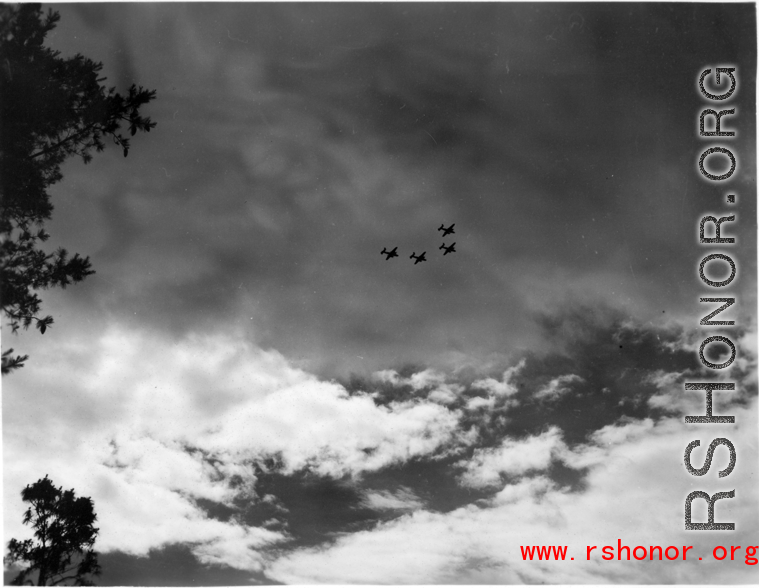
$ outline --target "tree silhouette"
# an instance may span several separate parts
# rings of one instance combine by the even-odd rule
[[[88,257],[70,256],[64,248],[48,254],[39,245],[50,237],[44,230],[44,222],[50,218],[53,209],[47,189],[63,178],[59,167],[69,156],[79,156],[87,164],[92,158],[92,151],[101,152],[108,137],[128,155],[131,140],[121,132],[123,124],[127,126],[131,137],[138,131],[149,131],[157,124],[139,114],[139,109],[155,98],[155,92],[132,85],[125,96],[101,85],[106,79],[98,76],[103,66],[79,54],[64,60],[59,53],[43,46],[46,35],[57,25],[59,14],[50,10],[44,16],[39,4],[0,5],[0,277],[2,309],[14,333],[33,324],[43,335],[53,322],[52,316],[39,317],[41,302],[37,291],[52,287],[63,287],[81,281],[93,272]],[[2,374],[23,365],[28,356],[12,356],[13,349],[2,352]]]
[[[61,487],[56,488],[50,479],[46,476],[21,491],[22,500],[30,504],[23,517],[23,523],[31,526],[34,530],[34,538],[21,541],[11,539],[8,545],[9,553],[6,559],[7,563],[23,562],[28,566],[13,579],[13,585],[34,584],[31,578],[36,575],[37,585],[93,585],[86,576],[101,574],[93,546],[99,530],[93,526],[96,520],[93,502],[90,498],[76,497],[73,490],[63,491]]]

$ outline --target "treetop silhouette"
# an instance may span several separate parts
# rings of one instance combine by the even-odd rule
[[[41,301],[37,292],[50,287],[64,287],[82,280],[94,272],[88,258],[59,249],[53,253],[44,252],[39,246],[50,237],[44,230],[44,222],[50,219],[53,209],[47,189],[63,178],[59,167],[69,156],[79,156],[87,164],[92,158],[92,152],[103,151],[108,137],[128,155],[131,137],[139,131],[149,132],[157,124],[140,114],[140,108],[155,98],[157,92],[132,85],[124,96],[102,85],[101,65],[79,54],[67,59],[43,45],[46,35],[55,28],[60,16],[51,9],[45,16],[39,4],[0,5],[0,221],[0,280],[2,308],[14,333],[33,324],[43,335],[53,322],[52,316],[40,317]],[[23,365],[28,356],[11,356],[12,348],[2,353],[2,370],[4,374]]]
[[[93,501],[87,497],[76,497],[73,489],[65,491],[60,487],[56,487],[47,476],[21,491],[22,501],[30,504],[23,517],[23,523],[34,528],[34,539],[19,541],[14,538],[9,541],[7,563],[23,563],[27,565],[13,580],[13,585],[33,584],[35,575],[38,586],[51,585],[93,585],[87,576],[100,574],[100,568],[93,546],[99,530],[94,525],[96,518]]]

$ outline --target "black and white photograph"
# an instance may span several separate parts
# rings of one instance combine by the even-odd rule
[[[742,585],[759,580],[759,426],[757,376],[757,230],[756,141],[757,5],[750,2],[396,2],[100,2],[0,4],[0,290],[2,301],[2,475],[4,583],[16,585],[189,586],[294,585]]]

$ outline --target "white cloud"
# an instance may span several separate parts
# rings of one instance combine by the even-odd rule
[[[391,403],[388,407],[377,406],[368,395],[350,396],[340,385],[312,380],[298,385],[276,390],[259,401],[240,404],[216,429],[197,435],[193,441],[218,455],[226,455],[235,460],[277,453],[281,455],[288,472],[308,466],[320,474],[337,476],[375,470],[393,463],[432,453],[454,437],[458,421],[458,415],[436,404],[415,402]]]
[[[289,583],[425,583],[508,583],[593,584],[752,583],[756,570],[739,559],[734,562],[717,562],[710,556],[714,545],[755,545],[759,506],[756,491],[756,400],[746,407],[736,408],[738,425],[715,425],[707,431],[684,425],[681,418],[666,419],[656,424],[649,420],[633,421],[601,429],[588,445],[562,452],[562,458],[572,466],[590,468],[582,491],[572,492],[543,477],[524,478],[500,491],[493,499],[478,506],[471,505],[446,513],[418,511],[372,529],[342,537],[330,547],[295,551],[273,563],[266,571],[272,578]],[[703,479],[689,476],[682,463],[683,449],[691,439],[702,436],[702,450],[712,436],[728,436],[740,451],[735,471],[726,479],[717,479],[715,466]],[[730,534],[685,532],[683,528],[684,497],[695,488],[713,492],[737,488],[737,499],[718,501],[716,521],[735,521],[738,529]],[[688,561],[616,561],[617,539],[627,546],[693,545]],[[569,545],[568,561],[523,561],[520,545]],[[615,546],[615,561],[602,561],[599,552],[604,545]],[[586,561],[587,546],[599,546]],[[524,445],[535,444],[535,438],[528,438]]]
[[[432,402],[404,402],[378,407],[367,394],[349,395],[339,384],[320,381],[306,372],[291,367],[279,353],[260,349],[235,334],[193,336],[174,342],[115,327],[102,336],[43,348],[35,354],[35,370],[20,370],[4,389],[5,439],[4,475],[6,538],[27,536],[20,522],[23,507],[19,495],[22,488],[47,474],[57,484],[93,498],[100,521],[99,549],[145,555],[152,548],[175,542],[188,542],[201,560],[247,569],[259,569],[261,561],[257,549],[285,539],[281,533],[208,518],[195,502],[202,499],[229,504],[237,492],[244,491],[254,500],[256,479],[249,460],[277,454],[287,473],[307,466],[321,475],[354,475],[443,450],[457,435],[458,414]]]
[[[409,384],[416,390],[419,390],[428,387],[437,387],[445,385],[445,375],[429,368],[414,374],[408,379]]]
[[[504,373],[501,382],[492,378],[487,378],[478,380],[472,383],[472,388],[482,389],[487,391],[491,394],[497,396],[513,396],[518,390],[510,381],[526,366],[526,360],[522,359],[518,364],[507,369]]]
[[[486,390],[491,394],[498,396],[509,396],[516,393],[517,389],[506,381],[499,381],[492,378],[486,378],[473,382],[472,387],[474,388]]]
[[[375,510],[416,510],[422,508],[424,505],[423,501],[409,488],[402,486],[395,491],[383,490],[385,491],[372,491],[365,493],[361,503],[363,507]]]
[[[323,382],[291,365],[277,352],[261,350],[235,334],[196,336],[174,342],[116,329],[89,341],[71,340],[37,350],[35,370],[22,370],[4,382],[4,477],[6,538],[28,536],[20,521],[23,510],[18,491],[47,473],[58,484],[94,499],[101,530],[97,548],[146,555],[150,549],[177,542],[189,543],[200,561],[253,570],[265,568],[274,579],[291,582],[370,583],[534,582],[563,583],[739,581],[753,569],[745,565],[717,568],[712,560],[701,566],[668,562],[652,565],[584,560],[584,546],[614,544],[619,537],[629,544],[693,545],[706,555],[715,537],[682,532],[683,498],[695,488],[714,492],[738,488],[738,499],[718,503],[717,520],[734,520],[741,525],[729,540],[735,544],[752,544],[759,510],[755,493],[756,403],[730,407],[739,422],[703,430],[677,419],[628,421],[597,430],[588,444],[568,450],[558,429],[477,452],[465,467],[460,481],[473,487],[499,486],[502,474],[526,477],[501,489],[491,500],[444,513],[430,513],[410,490],[368,492],[363,499],[371,508],[413,511],[375,529],[341,537],[330,547],[296,551],[269,564],[259,554],[287,538],[271,519],[258,528],[208,518],[195,501],[205,499],[228,504],[240,487],[230,485],[230,476],[240,476],[251,499],[277,504],[275,496],[256,497],[256,476],[246,463],[262,455],[278,454],[287,472],[306,466],[324,475],[363,474],[413,457],[448,454],[474,440],[477,431],[461,432],[458,413],[436,403],[416,401],[377,406],[367,394],[350,395],[336,383]],[[728,479],[718,480],[715,473],[725,457],[718,451],[712,473],[702,479],[689,476],[682,463],[683,448],[694,438],[702,439],[692,463],[703,464],[705,449],[716,435],[729,437],[738,449],[738,464]],[[569,492],[539,474],[555,457],[573,468],[589,468],[583,491]],[[522,562],[519,545],[568,544],[577,558],[571,562]],[[651,379],[673,395],[677,377],[662,372]],[[430,370],[414,382],[440,389],[447,384]]]
[[[98,551],[120,550],[135,555],[146,555],[150,549],[173,543],[190,543],[196,556],[205,563],[221,563],[234,567],[253,570],[261,569],[262,559],[258,552],[261,548],[282,541],[285,537],[282,533],[243,525],[235,521],[223,522],[209,518],[195,505],[194,498],[204,494],[203,490],[225,485],[206,477],[199,478],[193,488],[180,490],[173,484],[140,469],[115,470],[93,463],[87,464],[75,463],[59,469],[51,477],[55,482],[74,487],[78,494],[89,495],[93,498],[101,531],[97,541]],[[86,466],[88,474],[85,479],[71,481],[71,471]],[[169,467],[174,460],[181,463],[182,453],[161,456]]]
[[[685,390],[685,383],[692,381],[702,381],[702,378],[694,377],[684,378],[681,373],[659,370],[646,376],[643,381],[655,385],[658,391],[647,400],[649,407],[662,409],[685,415],[704,415],[706,410],[705,405],[705,390]],[[731,414],[731,406],[747,397],[747,389],[753,389],[756,385],[756,364],[751,355],[746,353],[746,349],[751,349],[750,337],[740,340],[739,355],[740,370],[744,373],[740,378],[737,369],[730,370],[733,373],[725,374],[724,381],[731,381],[735,383],[735,391],[713,391],[713,415]]]
[[[476,410],[482,408],[488,408],[492,409],[495,404],[495,399],[493,396],[489,396],[486,398],[476,396],[469,399],[466,405],[466,409],[471,411]]]
[[[414,374],[407,378],[402,377],[396,370],[381,370],[373,373],[372,378],[378,381],[390,383],[396,386],[409,386],[415,391],[420,391],[428,388],[432,389],[426,394],[426,399],[430,401],[446,405],[455,402],[459,397],[464,388],[460,384],[447,382],[446,375],[438,371],[429,368]]]
[[[385,382],[390,383],[394,385],[401,385],[402,381],[402,378],[398,372],[394,370],[386,369],[388,370],[381,370],[377,371],[372,374],[372,378],[380,382]]]
[[[501,485],[501,474],[518,475],[534,470],[542,470],[549,467],[552,456],[567,448],[561,439],[561,433],[558,428],[553,427],[544,433],[521,440],[505,439],[500,446],[492,449],[476,449],[470,461],[459,462],[459,467],[464,467],[465,471],[460,478],[462,484],[472,487],[483,487]]]
[[[570,391],[572,384],[584,382],[582,377],[572,374],[560,376],[551,380],[549,383],[534,394],[535,398],[543,400],[554,400]]]

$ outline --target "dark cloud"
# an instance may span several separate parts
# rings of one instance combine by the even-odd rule
[[[754,59],[753,13],[745,7],[717,5],[649,5],[474,4],[404,5],[290,5],[184,6],[76,7],[90,35],[104,30],[124,42],[109,45],[102,58],[114,66],[127,56],[141,82],[159,91],[151,112],[160,127],[136,143],[128,162],[108,152],[86,169],[72,166],[62,184],[53,234],[63,244],[92,255],[98,274],[63,303],[90,308],[107,294],[109,312],[135,323],[180,335],[228,324],[246,325],[255,341],[280,350],[327,377],[377,369],[406,359],[445,367],[452,356],[481,357],[491,353],[510,353],[537,342],[529,312],[551,307],[573,291],[648,318],[660,309],[676,312],[697,306],[695,229],[699,212],[720,207],[691,164],[697,152],[695,75],[705,62]],[[753,169],[753,89],[749,83],[742,90],[738,150],[745,173],[731,187],[749,194]],[[745,198],[737,231],[746,251],[755,245],[754,202]],[[457,222],[457,254],[437,259],[439,222]],[[75,49],[76,23],[66,10],[55,43]],[[743,297],[751,303],[755,260],[740,258]],[[95,233],[80,232],[78,218],[82,198],[91,207]],[[417,266],[403,262],[413,250],[428,250],[428,263]],[[385,264],[379,250],[398,244],[401,257]],[[76,202],[66,194],[77,186]]]
[[[712,378],[710,371],[703,367],[693,349],[685,347],[696,341],[697,331],[688,332],[678,323],[644,324],[609,307],[568,306],[560,312],[538,315],[536,319],[551,350],[547,352],[528,352],[512,357],[512,363],[521,360],[525,363],[511,378],[511,385],[516,389],[513,395],[496,397],[488,409],[463,417],[462,428],[473,426],[479,431],[478,446],[496,446],[505,435],[514,436],[534,435],[553,425],[560,426],[569,445],[587,441],[588,435],[621,419],[660,418],[674,413],[649,405],[648,400],[659,392],[655,377],[660,373],[677,374],[676,384],[683,385],[686,379]],[[347,390],[355,392],[372,391],[376,402],[382,404],[424,398],[437,388],[435,383],[415,389],[410,382],[411,375],[424,371],[416,365],[399,370],[400,381],[380,380],[354,375],[343,382]],[[459,399],[449,404],[451,408],[463,409],[472,398],[488,396],[486,391],[473,385],[483,374],[464,373],[444,377],[446,384],[454,383],[464,387]],[[509,365],[502,364],[484,375],[499,380]],[[544,391],[555,380],[561,380],[561,394],[548,394]],[[741,402],[756,392],[750,385],[734,400]],[[750,372],[735,365],[732,377],[741,380]],[[740,328],[731,338],[736,342],[747,332]],[[750,350],[742,349],[737,354],[751,356]]]
[[[259,573],[234,569],[226,566],[210,566],[200,564],[191,552],[189,546],[177,545],[170,545],[160,549],[154,550],[146,557],[137,557],[122,553],[114,552],[99,555],[99,561],[104,572],[98,579],[98,585],[109,586],[189,586],[195,585],[218,586],[269,585],[279,583]]]
[[[213,586],[275,585],[280,583],[260,573],[235,569],[227,566],[211,566],[199,563],[187,545],[172,544],[160,549],[152,550],[147,557],[139,557],[120,552],[99,553],[98,558],[103,573],[96,579],[99,586],[190,586],[194,585]],[[12,571],[4,570],[4,585],[9,585],[19,570]]]

